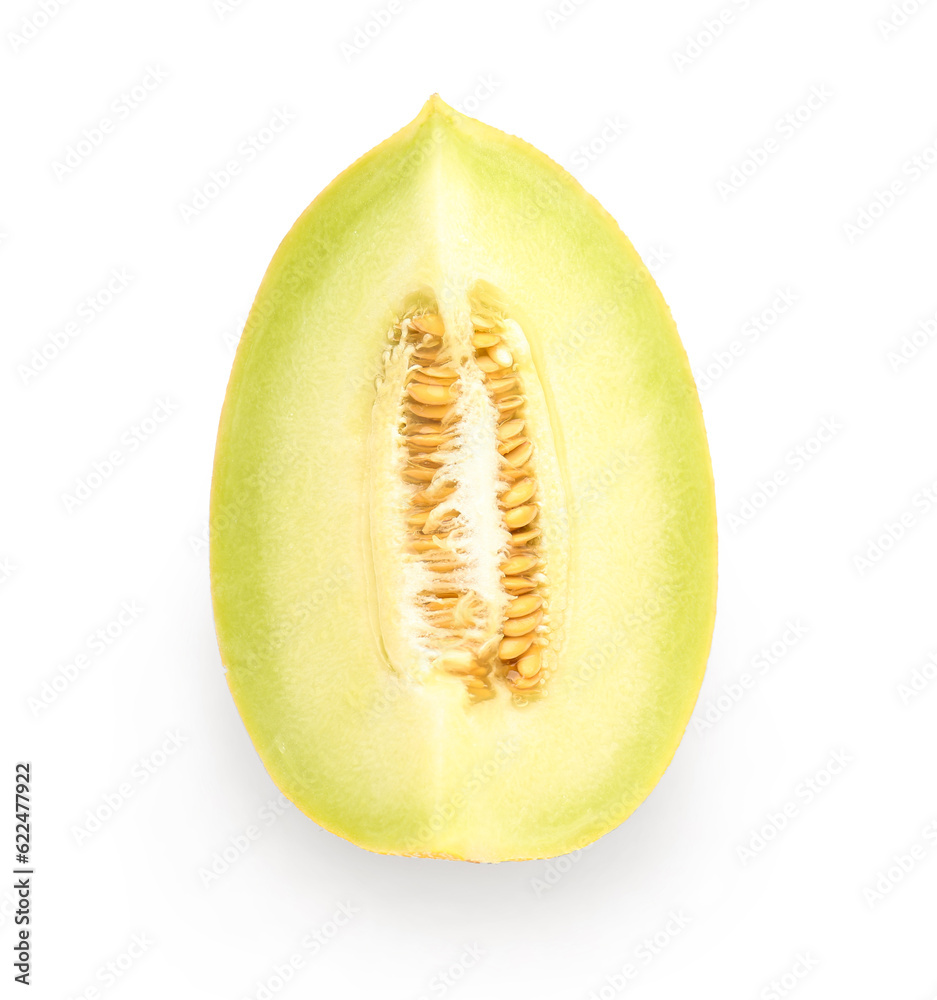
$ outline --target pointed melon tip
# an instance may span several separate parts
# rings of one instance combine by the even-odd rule
[[[422,107],[412,124],[419,126],[426,124],[437,126],[449,126],[458,128],[466,123],[475,120],[462,113],[445,102],[438,93],[433,93]]]
[[[418,117],[421,120],[429,118],[435,115],[451,116],[457,112],[442,99],[438,92],[434,92],[427,100],[424,104]]]

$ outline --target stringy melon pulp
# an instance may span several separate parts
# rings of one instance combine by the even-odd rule
[[[565,593],[568,523],[565,488],[553,438],[549,410],[523,331],[490,296],[476,296],[474,302],[453,301],[410,310],[390,329],[373,410],[369,453],[371,542],[381,637],[391,669],[418,683],[437,670],[459,678],[474,701],[487,700],[510,689],[519,704],[539,694],[556,658]]]
[[[212,498],[212,584],[219,643],[235,700],[264,763],[281,789],[318,823],[371,850],[487,861],[548,857],[583,846],[621,822],[652,789],[676,750],[699,690],[711,637],[715,597],[715,516],[709,456],[693,379],[668,310],[644,266],[612,220],[570,177],[527,144],[463,117],[434,98],[416,121],[363,158],[329,186],[290,231],[267,272],[238,350],[219,430]]]

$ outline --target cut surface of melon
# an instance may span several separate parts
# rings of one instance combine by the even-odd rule
[[[528,144],[471,120],[433,97],[415,121],[356,162],[318,197],[283,240],[263,280],[238,350],[220,423],[212,491],[211,574],[219,647],[235,701],[265,766],[286,795],[321,825],[373,851],[485,861],[550,857],[584,846],[624,820],[651,791],[674,754],[696,700],[709,648],[715,608],[716,534],[711,468],[696,388],[669,311],[648,272],[612,219],[571,177]]]

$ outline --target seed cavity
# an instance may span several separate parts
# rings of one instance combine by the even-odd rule
[[[472,703],[497,697],[499,689],[514,693],[522,705],[544,688],[547,651],[555,633],[551,602],[551,570],[542,541],[538,440],[530,428],[526,380],[536,378],[527,353],[519,362],[519,328],[496,310],[474,309],[450,331],[437,306],[411,309],[394,325],[378,379],[372,426],[372,466],[372,504],[383,512],[372,524],[372,546],[382,599],[381,628],[391,666],[414,679],[435,674],[458,679]],[[399,528],[384,529],[388,505]]]

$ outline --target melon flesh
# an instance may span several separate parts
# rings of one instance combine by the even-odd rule
[[[586,845],[624,820],[653,789],[676,750],[699,692],[716,610],[716,532],[712,474],[698,397],[672,318],[650,275],[613,220],[566,172],[527,144],[459,114],[434,97],[412,123],[345,170],[308,208],[282,242],[262,282],[238,350],[221,418],[212,487],[211,576],[219,646],[233,697],[265,766],[284,793],[320,825],[372,851],[484,861],[551,857]],[[419,483],[406,482],[405,423],[429,419],[413,414],[411,383],[413,367],[441,369],[451,374],[424,376],[422,399],[444,398],[447,384],[458,401],[441,455],[457,503],[451,591],[473,594],[469,619],[440,627],[449,605],[427,597],[422,527],[408,524]],[[532,648],[542,649],[541,671],[525,686],[517,660],[498,658],[511,594],[499,569],[513,552],[500,503],[513,476],[535,480],[537,568],[528,575],[543,604]],[[527,472],[514,474],[500,457],[496,374],[478,372],[487,328],[497,330],[522,393],[523,432],[534,445]],[[487,667],[480,683],[458,670],[481,657]],[[441,324],[442,336],[421,338],[420,316]]]

